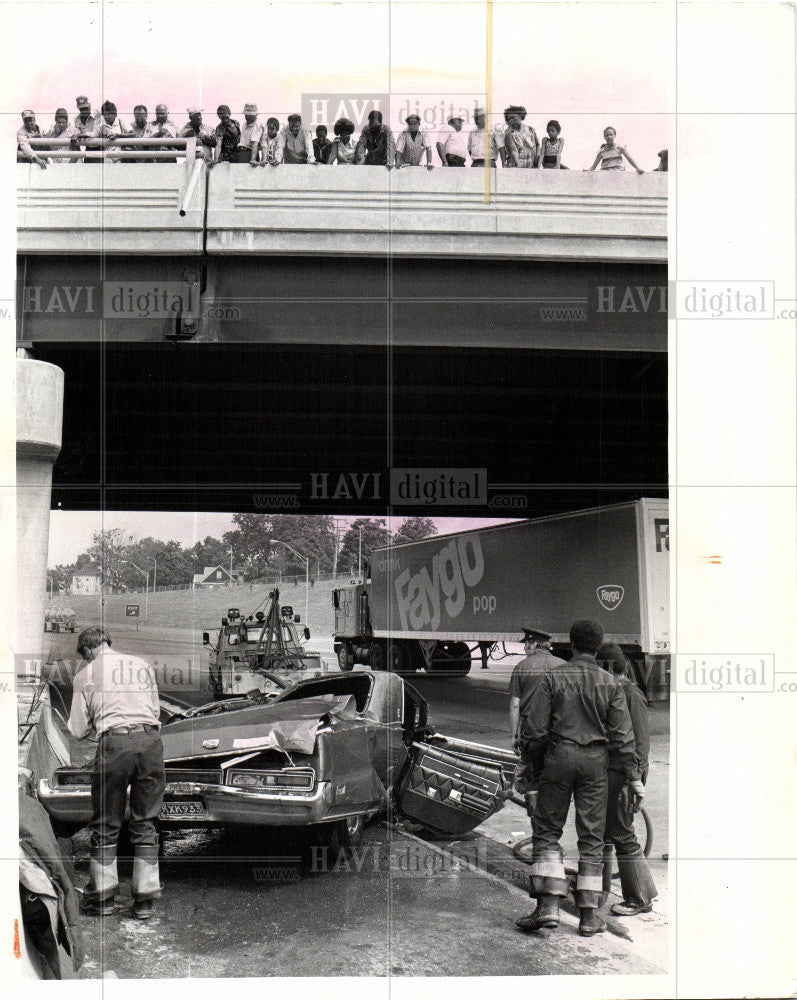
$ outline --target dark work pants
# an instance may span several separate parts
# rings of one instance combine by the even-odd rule
[[[139,731],[127,734],[106,733],[100,739],[95,758],[92,780],[92,797],[93,817],[90,825],[92,856],[107,863],[116,857],[119,832],[125,817],[128,789],[130,789],[130,835],[136,856],[157,858],[158,838],[155,823],[161,809],[165,787],[165,778],[162,741],[159,732]]]
[[[446,154],[447,165],[450,167],[465,167],[465,161],[464,157],[459,156],[455,154]]]
[[[615,770],[608,770],[608,799],[605,834],[607,863],[609,874],[611,870],[611,848],[613,844],[617,857],[623,898],[625,902],[640,905],[647,905],[658,893],[642,849],[633,828],[633,814],[622,808],[619,798],[621,790],[627,783],[626,776]],[[605,876],[607,888],[610,888],[610,874]]]
[[[533,839],[532,894],[566,895],[566,882],[560,842],[572,798],[574,804],[579,856],[579,865],[575,896],[578,907],[597,907],[601,901],[604,833],[607,802],[607,751],[604,745],[581,746],[567,741],[554,741],[548,750],[540,779],[536,807],[532,821]]]

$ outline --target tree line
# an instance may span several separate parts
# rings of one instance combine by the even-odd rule
[[[186,549],[174,539],[167,542],[151,537],[136,539],[122,528],[114,528],[95,533],[90,546],[71,564],[57,566],[47,572],[54,592],[67,592],[74,576],[99,572],[104,588],[118,591],[142,589],[147,574],[150,586],[174,587],[192,584],[194,573],[201,573],[205,567],[221,565],[244,581],[275,575],[291,574],[305,576],[305,561],[290,551],[289,546],[310,560],[309,570],[311,578],[332,573],[354,574],[367,563],[374,548],[382,545],[418,540],[437,533],[433,520],[425,517],[407,517],[395,533],[391,533],[384,518],[357,518],[341,535],[331,515],[279,515],[238,513],[233,516],[234,529],[224,533],[220,539],[209,536]]]

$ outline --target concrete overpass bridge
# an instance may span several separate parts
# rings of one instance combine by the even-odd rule
[[[309,471],[371,471],[399,467],[487,467],[490,483],[544,485],[546,492],[523,491],[521,514],[661,492],[666,484],[666,263],[667,175],[493,169],[487,201],[482,170],[362,167],[215,165],[189,160],[182,163],[61,163],[18,166],[18,339],[21,346],[65,370],[64,448],[55,469],[55,501],[69,507],[173,507],[233,510],[266,502],[262,484],[290,484],[301,510],[319,509],[308,493]],[[350,509],[366,509],[354,496]]]

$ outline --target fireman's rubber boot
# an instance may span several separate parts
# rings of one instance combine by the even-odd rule
[[[606,930],[606,923],[596,907],[581,907],[580,912],[579,935],[586,937],[590,937],[603,932]]]
[[[603,887],[598,908],[601,909],[605,906],[612,891],[612,873],[614,861],[614,848],[612,843],[605,843],[603,857],[603,870],[602,877]]]
[[[560,922],[559,911],[559,896],[543,893],[538,896],[538,906],[531,914],[516,921],[516,926],[525,931],[536,931],[542,929],[554,929],[558,927]]]
[[[652,911],[652,901],[657,895],[657,890],[644,854],[640,853],[629,856],[618,856],[618,863],[623,901],[612,906],[610,911],[617,916],[632,916],[641,913],[646,913]]]
[[[133,861],[132,892],[134,902],[133,909],[134,916],[138,919],[148,919],[152,916],[153,906],[153,900],[161,898],[162,894],[162,887],[159,876],[159,867],[157,855],[157,847],[152,848],[137,848]]]
[[[106,850],[93,855],[90,859],[90,876],[89,883],[82,896],[81,908],[84,913],[93,916],[108,916],[114,912],[114,903],[119,887],[116,857]]]

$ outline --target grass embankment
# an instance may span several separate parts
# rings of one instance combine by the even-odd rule
[[[200,631],[219,627],[221,618],[230,607],[238,607],[244,616],[267,607],[270,587],[244,585],[227,588],[156,592],[149,595],[147,625]],[[313,635],[331,635],[334,627],[332,600],[333,588],[349,584],[349,580],[339,579],[336,583],[331,581],[319,581],[309,588],[309,615],[305,622],[305,581],[284,582],[279,588],[281,605],[292,605],[295,614],[300,616],[302,625],[308,624]],[[54,607],[69,606],[75,611],[78,629],[103,621],[109,624],[134,623],[137,619],[125,617],[127,604],[138,604],[140,608],[140,623],[145,624],[145,595],[136,593],[106,595],[103,608],[100,596],[70,595],[53,602]]]

